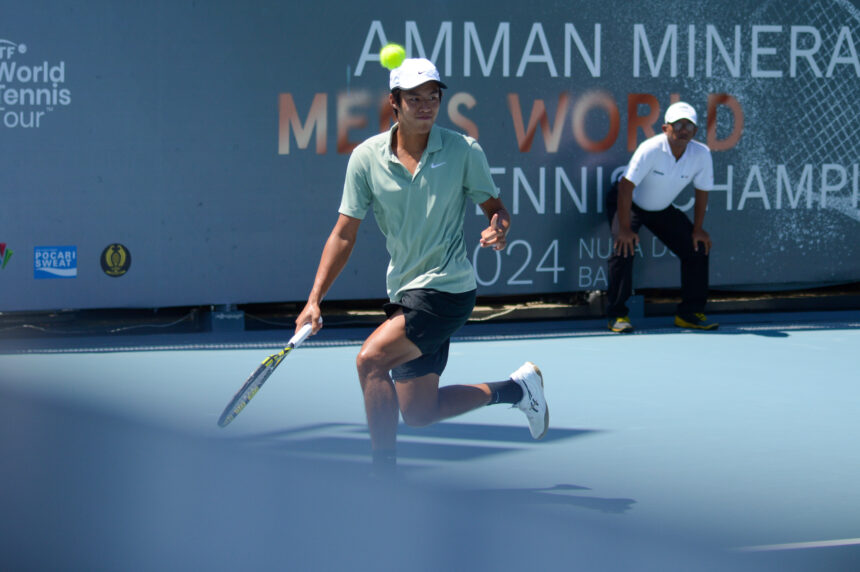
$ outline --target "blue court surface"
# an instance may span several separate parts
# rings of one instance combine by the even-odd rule
[[[718,316],[724,324],[716,333],[696,333],[668,327],[668,319],[648,318],[636,334],[621,336],[560,321],[467,326],[453,344],[443,384],[502,380],[527,359],[542,369],[552,418],[544,441],[532,442],[522,413],[506,406],[490,406],[424,429],[400,428],[398,479],[389,482],[369,477],[369,442],[354,361],[363,331],[324,331],[291,354],[238,418],[224,430],[215,426],[220,412],[250,372],[290,336],[283,332],[214,343],[184,335],[70,341],[37,347],[7,343],[0,358],[0,569],[19,570],[860,570],[860,374],[860,312]]]

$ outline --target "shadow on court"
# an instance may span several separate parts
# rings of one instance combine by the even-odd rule
[[[516,489],[493,489],[470,491],[469,494],[486,502],[508,503],[514,505],[536,506],[541,505],[561,507],[565,506],[588,509],[611,514],[621,514],[628,511],[637,502],[633,499],[625,498],[604,498],[571,494],[572,491],[586,491],[591,489],[582,486],[565,484],[560,484],[550,488]]]
[[[401,424],[398,430],[398,457],[401,462],[418,461],[452,462],[472,460],[519,450],[534,443],[527,430],[519,426],[453,423],[444,422],[417,429]],[[310,425],[281,431],[241,437],[235,441],[287,453],[313,454],[323,457],[356,457],[365,460],[370,457],[370,439],[365,425],[338,423]],[[561,441],[597,433],[591,430],[554,428],[542,441],[546,442]]]
[[[493,455],[512,453],[533,446],[534,442],[523,427],[511,426],[444,422],[417,429],[402,425],[398,429],[398,454],[401,472],[410,473],[448,462],[467,462]],[[369,436],[364,425],[337,423],[317,424],[254,436],[245,436],[238,440],[247,445],[262,447],[281,453],[316,456],[319,461],[327,460],[333,462],[367,464],[370,448]],[[553,505],[575,507],[616,514],[626,512],[637,501],[624,498],[603,498],[569,494],[573,491],[588,491],[588,487],[573,485],[558,485],[548,489],[492,489],[471,491],[463,494],[470,500],[481,499],[516,505]],[[561,441],[588,436],[601,432],[592,430],[554,428],[545,438],[545,442]]]
[[[7,570],[210,570],[518,570],[549,569],[667,571],[763,570],[736,555],[728,554],[662,529],[636,530],[612,519],[587,517],[595,511],[558,511],[559,506],[592,503],[601,512],[623,512],[632,499],[586,499],[576,493],[585,487],[561,485],[547,489],[497,490],[450,490],[369,479],[366,464],[319,461],[253,447],[234,440],[203,439],[132,421],[94,408],[7,391],[0,386],[0,568]],[[442,435],[474,430],[500,443],[511,442],[505,428],[442,427]],[[575,430],[565,439],[583,435]]]

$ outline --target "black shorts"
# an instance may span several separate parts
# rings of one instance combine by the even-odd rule
[[[394,381],[401,381],[423,376],[432,373],[441,375],[447,365],[450,337],[463,326],[470,317],[475,304],[476,290],[455,294],[429,289],[416,289],[404,292],[400,301],[396,303],[388,303],[384,305],[385,314],[390,317],[399,309],[404,309],[406,336],[423,352],[420,357],[392,369],[391,374]]]

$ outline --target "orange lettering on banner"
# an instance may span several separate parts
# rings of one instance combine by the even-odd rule
[[[559,97],[555,120],[552,129],[550,129],[548,116],[544,101],[539,99],[534,102],[529,120],[528,128],[524,128],[519,98],[517,94],[512,93],[507,95],[508,105],[514,125],[519,151],[524,153],[529,151],[536,133],[538,124],[541,126],[547,152],[557,152],[568,108],[570,96],[564,91]]]
[[[574,136],[578,144],[587,152],[596,153],[607,151],[612,147],[617,139],[620,128],[620,113],[616,104],[611,95],[605,92],[594,91],[586,94],[575,103],[572,120]],[[595,108],[605,110],[609,119],[609,126],[606,136],[600,141],[591,140],[585,130],[585,119],[588,112]]]
[[[707,106],[707,145],[713,151],[723,151],[733,148],[738,142],[742,134],[744,123],[744,114],[739,102],[735,97],[724,93],[717,94],[709,94]],[[723,139],[718,139],[716,130],[718,106],[727,106],[733,115],[733,129],[729,136]]]
[[[621,126],[621,114],[616,100],[609,92],[590,90],[573,102],[571,117],[572,134],[579,147],[590,154],[609,151],[617,142]],[[304,122],[298,111],[291,93],[281,93],[278,98],[279,114],[278,154],[290,155],[293,140],[299,150],[308,149],[315,136],[315,153],[321,155],[327,153],[328,98],[326,93],[315,93]],[[555,153],[559,151],[573,97],[565,91],[559,95],[554,118],[550,118],[544,99],[533,100],[527,125],[523,122],[523,112],[519,94],[507,93],[507,102],[515,133],[518,150],[522,153],[530,152],[539,127],[543,136],[546,153]],[[386,94],[377,100],[368,90],[338,94],[336,110],[337,154],[349,154],[361,141],[350,141],[350,131],[363,130],[369,125],[374,101],[378,103],[378,132],[387,131],[396,120]],[[708,94],[706,136],[707,144],[712,151],[726,151],[736,146],[743,132],[744,114],[740,104],[734,96],[724,93]],[[627,151],[633,152],[641,141],[657,133],[662,123],[660,102],[655,95],[647,93],[629,93],[627,97]],[[477,107],[477,99],[469,92],[458,92],[451,95],[446,107],[448,119],[469,136],[479,139],[479,127],[464,112]],[[606,114],[605,137],[596,141],[586,128],[588,116],[595,111]],[[717,114],[725,106],[732,115],[732,131],[727,137],[720,139],[717,133]],[[681,100],[681,94],[670,93],[670,104]],[[648,112],[640,115],[640,107],[646,107]],[[365,132],[358,139],[366,137]]]
[[[654,125],[659,121],[660,109],[659,103],[657,99],[654,95],[645,93],[630,93],[628,97],[627,113],[628,117],[627,142],[627,149],[630,153],[635,150],[637,146],[637,130],[641,128],[644,133],[646,139],[652,137],[655,133]],[[649,107],[649,113],[643,116],[638,114],[638,109],[639,105],[645,105]]]
[[[326,142],[327,120],[327,93],[315,93],[305,124],[302,124],[291,93],[279,94],[279,133],[278,154],[290,154],[290,127],[294,132],[297,145],[301,149],[307,149],[312,135],[316,131],[316,154],[325,154],[327,147]]]
[[[477,103],[475,97],[468,93],[464,92],[455,93],[450,99],[447,108],[449,117],[453,124],[464,130],[467,135],[477,140],[479,137],[479,129],[475,123],[460,113],[459,107],[464,106],[468,109],[474,108]]]
[[[371,100],[370,94],[365,91],[354,91],[347,94],[343,93],[338,95],[337,106],[337,152],[343,154],[349,154],[361,141],[349,142],[349,130],[353,128],[358,129],[365,128],[368,124],[368,119],[366,115],[357,115],[352,113],[353,109],[357,107],[368,106]]]

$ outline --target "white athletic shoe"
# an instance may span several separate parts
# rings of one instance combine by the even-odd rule
[[[544,394],[542,373],[536,365],[531,362],[527,362],[509,376],[523,389],[523,398],[516,405],[527,417],[531,434],[534,439],[540,439],[544,437],[548,429],[549,423],[549,415],[548,408]]]

